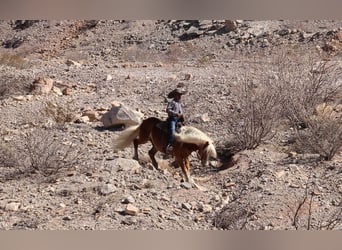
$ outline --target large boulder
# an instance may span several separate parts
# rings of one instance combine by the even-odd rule
[[[143,114],[130,108],[119,102],[113,102],[112,104],[112,108],[107,112],[103,114],[100,120],[103,124],[105,128],[113,127],[114,126],[123,125],[126,127],[137,125],[141,123],[142,121]]]
[[[30,87],[32,94],[37,95],[42,95],[47,94],[52,90],[54,81],[53,79],[45,77],[37,77],[33,82]]]

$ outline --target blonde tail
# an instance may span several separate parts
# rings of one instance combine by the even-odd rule
[[[114,151],[118,151],[123,149],[127,147],[132,143],[134,139],[138,137],[140,129],[140,125],[135,125],[137,126],[132,126],[126,129],[119,134],[118,137],[114,138],[112,142],[112,147]]]

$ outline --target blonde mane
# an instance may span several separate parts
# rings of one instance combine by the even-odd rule
[[[212,139],[208,137],[205,133],[196,128],[189,126],[183,126],[178,133],[176,132],[174,136],[175,140],[186,143],[202,144],[208,142],[211,144],[213,143]]]

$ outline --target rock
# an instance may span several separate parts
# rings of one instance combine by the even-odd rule
[[[212,206],[208,204],[202,204],[200,203],[198,207],[199,211],[205,213],[211,213],[213,210]]]
[[[9,202],[9,203],[5,205],[5,210],[10,211],[18,211],[21,205],[21,203],[17,202]]]
[[[117,172],[122,171],[126,172],[127,171],[135,172],[136,170],[141,168],[141,167],[138,161],[132,159],[120,158],[115,158],[111,163],[109,167],[111,168],[111,172],[115,171]]]
[[[111,81],[113,79],[112,75],[108,74],[106,77],[106,81]]]
[[[73,89],[68,87],[67,87],[63,89],[62,92],[63,95],[71,95],[73,93]]]
[[[92,110],[87,110],[83,112],[82,116],[86,116],[88,117],[90,122],[98,121],[99,119],[99,115],[96,111]]]
[[[189,73],[187,73],[186,75],[185,73],[184,80],[189,80],[193,78],[193,75]]]
[[[134,200],[133,196],[129,195],[125,197],[124,197],[121,202],[125,204],[131,204],[135,202],[135,198]]]
[[[16,101],[24,101],[27,99],[23,96],[12,96],[12,98]]]
[[[125,218],[121,223],[121,224],[128,225],[133,225],[137,223],[138,222],[136,218],[132,217],[127,217],[129,218]]]
[[[224,28],[226,32],[228,32],[235,31],[237,28],[235,22],[231,20],[225,20],[225,23]]]
[[[289,34],[290,33],[288,29],[283,29],[281,30],[277,33],[281,36],[285,36]]]
[[[140,210],[138,208],[131,204],[128,204],[125,209],[124,212],[126,215],[130,215],[135,216],[139,214]]]
[[[53,79],[44,77],[40,77],[36,79],[35,79],[31,85],[30,88],[31,93],[37,95],[42,95],[47,94],[52,90],[54,81]]]
[[[192,208],[191,204],[187,203],[182,203],[182,208],[186,209],[186,210],[190,211]]]
[[[76,123],[88,123],[90,120],[88,116],[83,116],[78,118],[77,118],[75,122]]]
[[[59,88],[55,86],[53,86],[52,91],[59,96],[62,96],[63,94],[60,88]]]
[[[194,186],[190,183],[188,182],[184,182],[180,184],[180,186],[186,189],[190,189]]]
[[[127,127],[140,124],[142,120],[143,114],[139,112],[133,110],[121,103],[114,102],[113,101],[111,110],[103,114],[100,120],[103,124],[105,128],[108,128],[114,126],[123,125]]]
[[[66,65],[71,66],[81,67],[81,63],[68,59],[66,62]]]
[[[102,195],[108,195],[112,193],[116,192],[116,187],[112,184],[105,184],[99,187],[99,193]]]
[[[337,38],[341,43],[342,41],[342,31],[339,31],[337,34]]]
[[[202,117],[200,117],[202,122],[209,122],[210,121],[210,117],[209,119],[208,113],[204,113],[204,114],[200,116]]]

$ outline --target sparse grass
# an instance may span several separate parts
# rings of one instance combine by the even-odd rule
[[[28,67],[29,63],[27,60],[20,56],[15,54],[5,53],[7,54],[1,54],[0,57],[0,65],[8,66],[13,67],[17,69],[23,69]]]
[[[29,78],[27,77],[9,74],[7,73],[3,73],[5,74],[1,74],[0,87],[0,99],[4,99],[12,95],[24,95],[30,92],[30,85]]]
[[[18,165],[18,163],[15,150],[12,147],[1,140],[0,141],[0,166],[5,167],[14,167]]]

